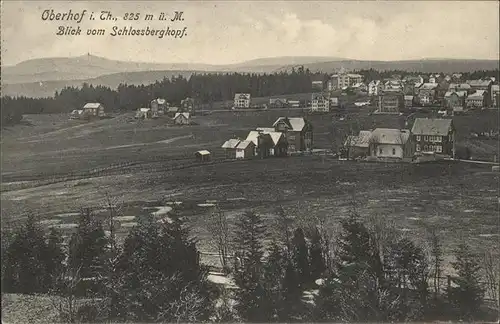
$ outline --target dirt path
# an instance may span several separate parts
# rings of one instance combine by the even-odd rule
[[[115,149],[132,147],[139,146],[143,146],[157,144],[169,144],[181,139],[192,138],[192,136],[191,135],[187,135],[185,136],[180,136],[168,139],[157,141],[156,142],[142,143],[129,144],[114,146],[108,147],[104,149],[108,150]]]

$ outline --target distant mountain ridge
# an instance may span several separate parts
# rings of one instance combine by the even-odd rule
[[[56,90],[60,90],[66,86],[79,86],[84,82],[95,85],[100,85],[116,88],[119,83],[138,84],[148,84],[178,74],[188,77],[193,73],[223,72],[262,73],[270,73],[288,71],[301,66],[315,72],[333,73],[342,67],[348,70],[370,69],[381,70],[401,70],[425,73],[440,72],[444,73],[463,72],[471,72],[477,70],[490,70],[499,68],[499,60],[449,59],[435,59],[429,58],[418,60],[392,61],[368,61],[331,57],[301,56],[290,56],[261,58],[234,64],[220,65],[214,65],[198,63],[164,63],[130,62],[118,61],[92,55],[84,55],[75,57],[43,58],[24,61],[12,66],[2,66],[2,95],[38,97],[52,96]]]

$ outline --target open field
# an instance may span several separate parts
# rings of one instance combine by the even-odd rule
[[[153,213],[161,220],[169,210],[168,200],[180,202],[178,211],[193,223],[195,232],[201,237],[201,250],[208,251],[204,219],[211,209],[212,200],[216,200],[232,219],[246,209],[253,209],[270,219],[279,204],[300,222],[310,222],[318,217],[335,221],[347,215],[353,200],[362,216],[375,215],[396,221],[398,229],[418,238],[424,223],[441,227],[448,250],[459,240],[466,239],[476,247],[490,248],[499,242],[498,199],[499,174],[490,172],[492,166],[463,163],[428,164],[422,165],[363,163],[337,161],[329,156],[308,156],[245,161],[224,161],[203,165],[194,163],[193,152],[202,149],[211,150],[216,158],[224,156],[220,145],[227,139],[236,136],[245,137],[248,131],[258,126],[269,127],[285,111],[270,111],[264,112],[227,112],[195,117],[196,126],[169,126],[164,119],[137,122],[128,114],[90,123],[68,120],[66,115],[25,115],[26,123],[2,131],[2,226],[12,226],[32,212],[39,216],[43,227],[56,226],[68,236],[74,229],[79,208],[91,206],[97,208],[97,217],[105,217],[105,195],[109,194],[120,207],[119,232],[125,234],[141,214]],[[346,130],[354,123],[362,128],[379,127],[399,127],[404,124],[404,116],[369,115],[369,109],[349,107],[346,120],[332,119],[331,115],[308,116],[314,126],[315,148],[330,148],[336,132]],[[495,143],[468,139],[467,132],[488,130],[498,125],[498,118],[486,112],[480,116],[455,116],[459,141],[477,145],[475,150],[490,158],[497,153]],[[124,162],[135,163],[87,178],[42,185],[37,181]],[[301,111],[290,111],[289,116],[301,116]]]

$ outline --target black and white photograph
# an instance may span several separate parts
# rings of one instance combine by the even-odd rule
[[[1,109],[0,166],[2,323],[473,323],[500,323],[500,1],[257,1],[123,1],[2,1],[1,5]]]

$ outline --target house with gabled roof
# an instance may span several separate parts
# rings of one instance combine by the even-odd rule
[[[419,152],[436,153],[449,156],[453,156],[453,145],[455,138],[455,130],[452,119],[434,118],[416,118],[411,131],[413,140],[415,144],[415,151]]]
[[[307,151],[311,151],[313,144],[313,129],[312,125],[309,121],[302,117],[279,117],[273,124],[275,131],[284,133],[288,144],[288,152]]]
[[[189,125],[191,121],[189,113],[184,112],[182,113],[176,113],[173,118],[174,124],[179,125]]]
[[[417,101],[422,105],[428,105],[433,103],[435,99],[436,95],[436,89],[439,85],[436,83],[424,83],[418,88]]]
[[[476,92],[472,94],[469,95],[465,100],[466,107],[470,109],[479,108],[479,109],[487,106],[488,104],[488,92],[485,90],[476,90]]]
[[[230,139],[223,143],[223,145],[221,146],[224,150],[225,154],[225,157],[228,159],[232,159],[236,158],[236,149],[238,145],[241,141],[239,139],[233,138],[234,139]]]
[[[317,112],[326,113],[330,111],[330,107],[329,105],[330,103],[329,98],[321,93],[314,93],[313,95],[312,93],[311,108],[311,112]]]
[[[86,103],[82,109],[85,116],[104,117],[105,115],[105,110],[104,106],[100,103]]]
[[[370,155],[377,158],[382,159],[397,160],[410,159],[413,157],[414,151],[411,139],[410,131],[406,129],[377,128],[372,131],[369,139]]]
[[[491,91],[491,87],[493,83],[491,79],[487,79],[483,80],[482,79],[478,80],[467,80],[466,83],[470,85],[472,90],[484,90],[488,92],[489,94]]]
[[[256,146],[253,141],[245,140],[241,141],[240,141],[236,147],[236,151],[235,154],[236,159],[240,159],[251,158],[255,156],[255,148]]]
[[[467,96],[467,92],[465,91],[449,91],[445,93],[444,100],[444,104],[445,108],[453,110],[455,112],[461,112],[464,110],[465,106],[465,100]]]
[[[370,144],[371,131],[361,130],[358,135],[349,135],[346,139],[344,146],[346,150],[346,154],[348,159],[354,159],[360,157],[365,157],[369,156],[370,152],[369,148]]]
[[[282,132],[268,131],[256,130],[254,131],[250,131],[247,136],[246,140],[255,143],[255,154],[261,158],[265,158],[271,156],[286,156],[288,152],[288,144],[285,136]]]

